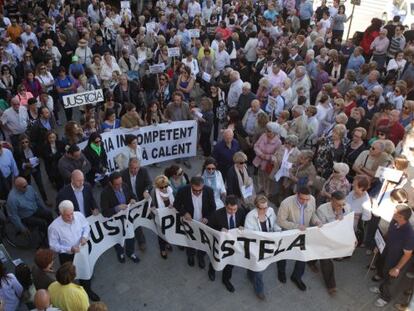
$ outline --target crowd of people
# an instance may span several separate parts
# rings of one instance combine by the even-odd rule
[[[13,311],[24,306],[38,310],[107,310],[101,300],[91,287],[91,279],[75,282],[76,268],[72,263],[74,256],[87,241],[90,234],[86,217],[100,214],[111,217],[135,202],[152,197],[152,209],[175,208],[185,221],[199,221],[217,230],[246,229],[269,232],[321,226],[354,212],[354,230],[360,247],[377,259],[369,268],[375,270],[372,280],[381,285],[369,289],[378,296],[376,307],[385,307],[394,297],[392,289],[397,277],[414,277],[412,258],[414,243],[413,189],[414,131],[414,25],[405,26],[398,15],[386,22],[375,17],[368,28],[348,39],[344,35],[345,24],[352,18],[341,1],[282,0],[138,0],[121,4],[95,0],[39,1],[3,0],[0,14],[0,199],[6,201],[4,212],[19,234],[29,235],[36,229],[40,236],[40,248],[36,251],[33,269],[22,263],[12,273],[0,264],[0,309]],[[156,168],[163,165],[163,174],[151,179],[148,167],[142,167],[142,148],[133,134],[126,135],[127,150],[115,156],[117,171],[110,172],[102,134],[118,128],[137,129],[144,126],[184,120],[197,120],[199,154],[204,157],[204,164],[193,177],[184,172],[192,168],[191,159],[177,159],[174,164],[155,163]],[[296,261],[290,279],[302,291],[308,289],[302,278],[307,265],[314,273],[320,270],[330,296],[337,292],[333,260],[326,259],[307,263]],[[118,263],[139,263],[135,239],[141,252],[147,248],[144,232],[138,227],[134,238],[115,246]],[[104,102],[65,109],[63,96],[103,89]],[[247,271],[258,300],[266,299],[262,272]],[[188,266],[206,267],[205,252],[186,248]],[[221,280],[229,292],[236,291],[231,281],[233,266],[225,266]],[[158,237],[160,256],[165,259],[174,246]],[[286,260],[277,263],[277,280],[286,284]],[[380,231],[385,237],[386,247],[379,255],[374,236]],[[207,277],[213,282],[217,274],[210,263]],[[154,74],[153,65],[162,65],[163,72]],[[48,190],[49,184],[57,191],[56,201]],[[390,174],[378,173],[381,166],[390,169]],[[54,257],[59,259],[59,267],[54,274]],[[398,310],[405,310],[406,304],[397,304]],[[82,150],[78,144],[85,141],[87,146]],[[100,193],[100,204],[93,194]]]

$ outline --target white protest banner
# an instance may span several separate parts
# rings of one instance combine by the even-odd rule
[[[353,229],[354,213],[346,215],[343,220],[330,223],[320,228],[316,227],[309,228],[305,231],[293,230],[271,233],[234,229],[224,232],[217,231],[197,221],[183,222],[176,210],[167,208],[156,210],[154,216],[148,206],[147,201],[141,201],[114,216],[104,221],[89,217],[91,228],[91,236],[88,242],[74,258],[78,278],[83,279],[91,278],[94,266],[100,255],[117,243],[123,244],[125,239],[134,237],[134,228],[142,226],[151,230],[171,244],[195,248],[206,252],[215,270],[220,271],[227,265],[234,265],[256,271],[262,271],[271,263],[284,259],[306,261],[350,256],[354,252],[356,238]]]
[[[129,9],[130,7],[130,1],[120,1],[120,5],[121,9]]]
[[[102,89],[99,89],[95,90],[83,92],[63,96],[62,100],[64,105],[64,108],[72,108],[78,106],[89,104],[96,104],[96,103],[104,101],[104,98]]]
[[[119,169],[115,159],[119,155],[126,152],[128,147],[126,146],[125,139],[125,135],[133,135],[137,137],[138,144],[142,150],[142,158],[141,165],[144,166],[165,161],[194,156],[196,155],[197,141],[197,123],[194,119],[187,121],[180,121],[148,126],[137,129],[127,129],[121,128],[112,130],[101,134],[102,138],[102,145],[105,149],[108,159],[108,170],[113,171]],[[86,146],[87,142],[83,142],[77,145],[83,150]]]
[[[165,70],[165,64],[163,63],[158,64],[149,66],[150,73],[153,74],[163,73]]]
[[[180,55],[180,49],[179,47],[175,47],[173,48],[168,48],[168,57],[179,57]]]
[[[200,36],[200,30],[198,29],[190,29],[188,30],[189,32],[190,38],[199,38]]]

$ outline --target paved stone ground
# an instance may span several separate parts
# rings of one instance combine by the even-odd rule
[[[144,253],[138,252],[141,262],[137,264],[127,260],[125,264],[118,263],[113,249],[107,251],[97,262],[92,287],[101,297],[111,310],[128,311],[155,310],[175,310],[180,311],[201,310],[271,310],[346,311],[359,311],[378,310],[373,305],[377,295],[369,293],[369,287],[375,285],[370,280],[370,276],[364,279],[370,259],[362,249],[357,249],[354,255],[351,259],[335,263],[338,292],[335,297],[330,297],[325,290],[321,274],[315,274],[307,269],[303,279],[308,288],[306,292],[300,292],[289,279],[285,285],[277,281],[276,265],[272,264],[266,271],[264,278],[267,300],[263,302],[258,300],[255,296],[252,284],[248,281],[245,269],[234,267],[232,282],[236,289],[235,293],[228,293],[221,281],[221,272],[217,273],[215,282],[209,281],[206,267],[203,271],[196,266],[192,267],[187,266],[185,252],[175,248],[166,261],[160,257],[156,236],[148,230],[144,229],[147,240],[147,249]],[[14,249],[5,244],[13,258],[20,257],[26,262],[31,264],[34,250],[24,250]],[[200,172],[202,157],[191,158],[192,170],[184,170],[191,176]],[[150,167],[149,171],[153,178],[172,162],[163,164],[161,168]],[[52,188],[48,186],[50,198],[54,199],[56,194]],[[288,262],[287,271],[288,278],[293,265]],[[407,284],[400,284],[398,287],[400,294]],[[98,200],[101,189],[97,187],[96,197]],[[385,310],[392,310],[392,303]]]

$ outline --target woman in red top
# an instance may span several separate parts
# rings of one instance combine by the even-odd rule
[[[350,90],[345,94],[344,101],[345,102],[343,112],[348,116],[346,117],[350,117],[352,109],[356,107],[357,106],[356,102],[357,96],[356,92],[354,90]]]
[[[370,46],[374,39],[379,35],[379,31],[382,25],[382,21],[381,20],[377,18],[373,18],[371,22],[371,25],[365,30],[360,46],[363,48],[365,57],[367,60],[371,55],[371,51]]]

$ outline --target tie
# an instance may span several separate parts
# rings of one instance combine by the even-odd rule
[[[234,216],[232,215],[231,215],[229,223],[229,229],[231,229],[235,228]]]

